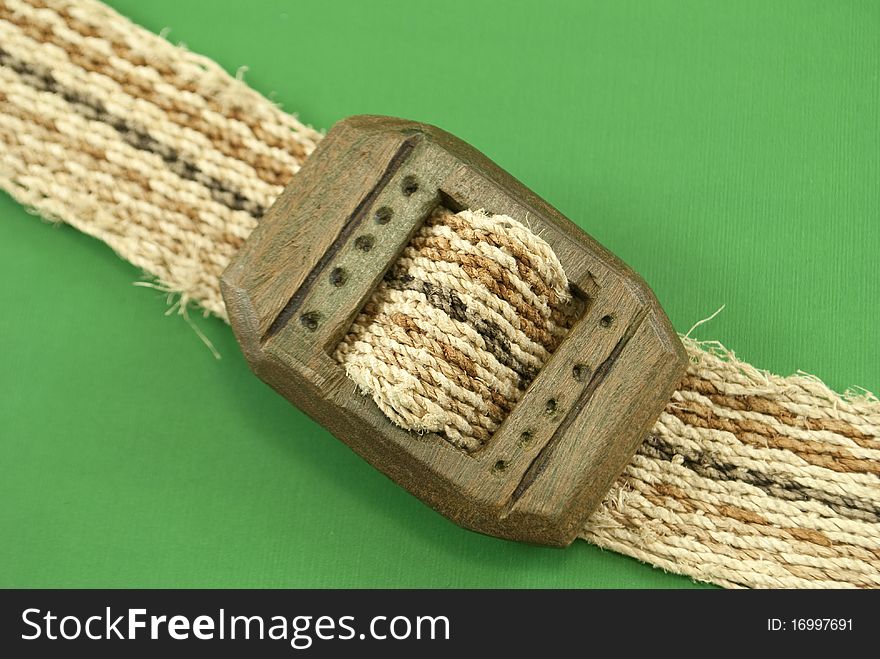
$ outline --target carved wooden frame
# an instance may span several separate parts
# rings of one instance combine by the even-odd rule
[[[465,527],[496,536],[544,544],[566,545],[573,540],[652,425],[683,375],[687,353],[649,288],[634,272],[556,210],[472,147],[435,127],[388,117],[356,116],[337,123],[294,178],[226,269],[221,284],[231,324],[250,366],[256,374],[375,466],[435,509]],[[469,454],[435,435],[415,435],[392,424],[369,398],[361,394],[330,355],[377,284],[430,212],[441,203],[453,209],[478,208],[512,217],[532,228],[554,249],[586,310],[485,447]]]

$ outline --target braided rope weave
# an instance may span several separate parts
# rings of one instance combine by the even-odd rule
[[[456,215],[441,206],[427,219],[373,295],[336,351],[336,360],[345,365],[347,373],[395,423],[408,430],[438,432],[454,444],[470,451],[485,444],[563,339],[577,317],[562,266],[548,245],[524,226],[510,218],[466,210]]]
[[[321,137],[206,59],[173,46],[92,0],[1,0],[0,13],[0,187],[47,218],[62,220],[106,242],[123,257],[157,278],[161,286],[180,295],[182,308],[191,301],[221,317],[226,317],[217,281],[224,266]],[[880,402],[865,393],[840,396],[809,376],[780,377],[756,369],[718,347],[684,340],[691,359],[686,377],[647,439],[583,531],[584,539],[679,573],[730,587],[880,587]],[[468,381],[455,369],[457,355],[432,343],[431,330],[405,329],[410,346],[390,323],[420,323],[417,308],[426,292],[413,289],[405,275],[410,268],[466,291],[496,277],[498,266],[509,269],[503,258],[446,265],[445,243],[461,239],[472,256],[484,246],[475,231],[490,222],[499,236],[521,231],[477,214],[458,216],[436,216],[397,266],[398,281],[385,283],[351,332],[367,340],[344,342],[339,357],[353,364],[372,355],[384,336],[400,337],[401,349],[433,357],[450,400],[468,399],[475,405],[444,421],[405,405],[400,407],[467,448],[484,440],[506,407],[516,402],[515,378],[487,357],[466,366],[485,369],[469,386],[476,397],[456,390]],[[479,292],[502,319],[512,305],[518,318],[504,326],[519,338],[530,312],[543,318],[546,334],[528,340],[547,351],[565,330],[565,311],[528,296],[543,279],[528,280],[524,273],[498,301]],[[451,342],[467,356],[480,343],[463,329]],[[498,378],[500,399],[478,390],[482,375]],[[424,312],[437,320],[458,312],[439,303]],[[395,304],[403,305],[403,318],[368,314]]]

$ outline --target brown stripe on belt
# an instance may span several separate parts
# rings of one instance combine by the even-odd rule
[[[880,440],[864,433],[848,422],[842,419],[808,417],[796,415],[774,401],[758,395],[738,395],[722,394],[712,381],[688,374],[681,384],[681,388],[703,394],[715,403],[733,410],[744,411],[752,411],[770,415],[787,425],[808,430],[827,430],[851,439],[860,447],[876,450],[880,450]]]
[[[237,120],[248,127],[255,137],[269,146],[280,149],[299,159],[306,158],[305,147],[291,135],[287,140],[265,130],[253,117],[237,108],[222,104],[201,92],[196,84],[180,76],[173,67],[164,65],[162,61],[154,58],[148,59],[140,55],[124,42],[117,39],[108,31],[103,31],[77,18],[65,8],[54,7],[39,0],[23,0],[34,7],[41,9],[48,9],[58,14],[70,28],[82,36],[103,39],[108,43],[115,54],[135,65],[153,68],[169,83],[182,90],[195,94],[204,100],[210,109],[226,117]],[[280,180],[286,175],[283,169],[276,170],[271,159],[263,160],[255,155],[252,165],[263,170],[268,182],[281,180],[276,185],[285,185],[288,179]],[[196,128],[192,122],[198,119],[199,109],[186,103],[184,98],[178,102],[169,100],[174,109],[188,117],[186,125]],[[249,162],[238,155],[240,147],[243,156],[247,151],[233,135],[213,135],[209,132],[201,131],[215,139],[226,138],[230,148],[235,149],[230,155],[245,162]],[[146,100],[157,104],[167,98],[160,94]]]
[[[266,208],[249,199],[238,190],[204,173],[194,164],[181,157],[177,151],[153,138],[146,130],[129,124],[126,120],[109,113],[101,102],[83,93],[60,84],[49,71],[42,67],[17,59],[0,48],[0,65],[17,73],[26,84],[41,91],[57,94],[70,104],[75,111],[88,119],[102,122],[112,127],[126,143],[133,147],[159,156],[170,170],[182,178],[196,182],[209,190],[213,199],[233,210],[242,210],[258,220],[263,214]]]

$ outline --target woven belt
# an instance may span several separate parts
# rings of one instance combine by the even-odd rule
[[[7,0],[0,7],[0,184],[20,202],[101,239],[172,292],[231,322],[256,372],[368,458],[441,511],[467,526],[509,537],[563,544],[577,533],[585,539],[682,574],[728,586],[880,586],[880,404],[873,396],[837,395],[812,377],[777,377],[739,361],[719,346],[703,346],[685,337],[686,371],[679,380],[683,352],[656,304],[628,269],[484,158],[428,127],[382,120],[353,120],[335,129],[310,161],[321,136],[225,73],[211,61],[172,46],[98,3]],[[220,294],[220,277],[234,257],[226,278],[226,304]],[[354,380],[371,398],[356,396]]]

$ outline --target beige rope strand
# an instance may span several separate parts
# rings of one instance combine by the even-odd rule
[[[335,354],[350,376],[395,423],[410,431],[439,433],[454,444],[471,452],[485,444],[525,391],[577,318],[563,268],[546,243],[512,218],[467,210],[456,214],[440,206],[416,233],[387,277],[381,282]],[[541,263],[544,295],[524,282],[538,279],[530,258],[515,259],[514,254],[546,256]],[[483,383],[486,376],[489,382],[509,382],[503,393],[489,389]],[[452,346],[470,344],[469,354],[478,354],[474,362]],[[473,239],[474,243],[456,234],[452,227]],[[433,324],[436,328],[429,333],[421,328]],[[485,241],[492,234],[493,245]]]
[[[23,122],[4,132],[0,168],[0,184],[17,200],[51,219],[62,220],[110,245],[123,257],[156,277],[165,289],[180,293],[182,305],[194,300],[212,313],[226,317],[217,281],[229,259],[254,227],[257,219],[311,152],[322,135],[285,113],[205,57],[185,51],[138,27],[101,3],[5,0],[0,5],[0,114]],[[35,143],[52,144],[52,154],[33,147]],[[94,158],[82,165],[84,151]],[[124,185],[107,185],[106,176]]]
[[[208,59],[175,47],[93,0],[1,0],[0,5],[0,185],[23,204],[100,239],[157,280],[159,285],[225,319],[218,283],[220,273],[280,190],[314,149],[322,135],[282,111]],[[686,377],[649,436],[581,534],[584,539],[672,571],[729,587],[879,587],[880,579],[880,401],[867,393],[836,394],[811,375],[780,377],[752,367],[718,345],[684,339],[691,361]],[[337,350],[337,357],[393,421],[411,429],[436,431],[467,451],[484,444],[573,323],[564,272],[547,244],[515,221],[470,211],[454,214],[441,208],[418,233],[389,279],[382,283]]]

